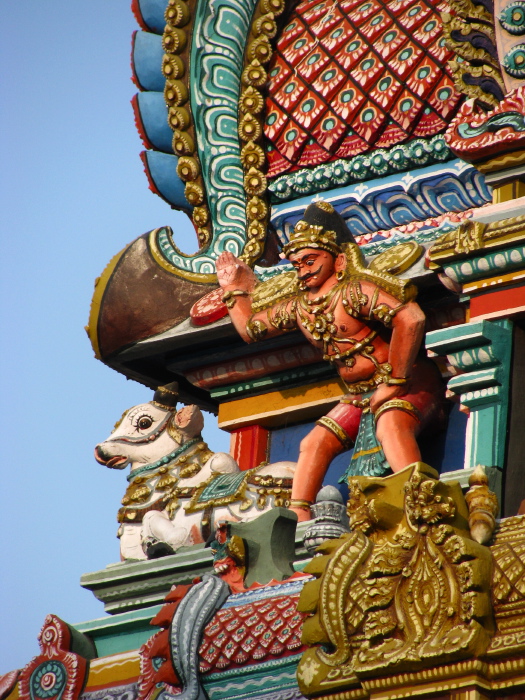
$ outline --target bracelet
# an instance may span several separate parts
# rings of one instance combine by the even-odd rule
[[[307,510],[309,510],[311,505],[312,505],[312,502],[306,500],[296,499],[290,499],[289,502],[289,507],[292,508],[297,508]]]
[[[388,386],[394,386],[403,385],[407,383],[410,378],[411,377],[401,377],[399,378],[390,376],[384,383]]]
[[[248,291],[240,290],[232,290],[225,292],[222,298],[222,302],[226,304],[227,308],[232,308],[234,305],[236,300],[235,297],[242,296],[250,296]]]

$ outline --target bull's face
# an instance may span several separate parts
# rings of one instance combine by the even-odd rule
[[[131,463],[132,467],[153,462],[171,453],[174,449],[201,433],[203,425],[202,415],[197,406],[186,406],[176,412],[162,408],[152,403],[137,405],[125,412],[110,437],[95,447],[95,457],[98,462],[111,468],[122,469]]]

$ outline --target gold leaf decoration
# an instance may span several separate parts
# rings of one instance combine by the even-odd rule
[[[247,263],[253,265],[263,252],[264,248],[269,211],[266,199],[267,182],[263,170],[266,164],[266,159],[263,149],[257,142],[261,140],[263,135],[262,121],[259,117],[264,108],[264,98],[261,90],[266,84],[268,76],[265,67],[272,57],[273,49],[271,41],[277,34],[276,20],[285,10],[285,0],[260,0],[256,8],[245,55],[245,65],[241,79],[243,87],[239,101],[240,120],[238,126],[238,130],[242,146],[241,161],[244,171],[244,189],[249,198],[258,197],[266,207],[266,211],[248,205],[246,210],[247,224],[247,242],[240,257]]]
[[[211,225],[208,208],[205,199],[205,190],[196,149],[195,133],[190,108],[188,104],[188,87],[189,73],[186,69],[188,59],[188,36],[193,18],[190,4],[185,0],[169,0],[165,13],[166,25],[161,42],[165,52],[162,62],[162,70],[166,80],[164,95],[168,109],[168,123],[173,131],[172,149],[179,158],[177,169],[179,176],[186,184],[184,192],[188,202],[199,211],[192,216],[201,248],[205,247],[211,239]]]
[[[326,694],[355,686],[356,680],[371,677],[390,677],[394,674],[418,670],[484,653],[489,644],[492,628],[490,597],[491,554],[489,550],[471,539],[466,526],[467,508],[459,486],[440,482],[436,471],[420,462],[386,478],[355,477],[351,480],[348,508],[352,532],[319,548],[324,557],[315,559],[305,570],[321,579],[305,585],[300,601],[316,614],[304,623],[303,642],[312,645],[299,664],[298,675],[301,692],[306,695]]]

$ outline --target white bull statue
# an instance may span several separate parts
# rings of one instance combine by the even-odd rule
[[[195,404],[176,409],[159,401],[162,395],[159,388],[153,401],[136,406],[126,411],[108,439],[96,446],[95,455],[98,462],[110,468],[123,469],[130,465],[129,483],[118,514],[121,559],[153,558],[176,552],[180,547],[205,542],[221,520],[244,521],[253,519],[274,506],[285,506],[289,500],[295,462],[278,462],[270,465],[264,464],[248,471],[241,471],[231,455],[221,452],[213,453],[200,436],[204,421],[200,410]]]

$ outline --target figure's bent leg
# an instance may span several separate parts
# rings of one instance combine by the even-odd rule
[[[291,500],[313,502],[321,486],[324,476],[333,458],[345,449],[340,440],[329,430],[317,424],[309,434],[301,441],[300,452],[293,480]],[[308,507],[299,507],[292,504],[289,508],[298,515],[299,521],[309,520],[311,516]]]
[[[419,420],[409,413],[399,410],[390,410],[382,414],[378,419],[376,429],[376,435],[382,447],[389,465],[394,472],[398,472],[410,464],[421,460],[421,455],[416,438],[420,428]]]

